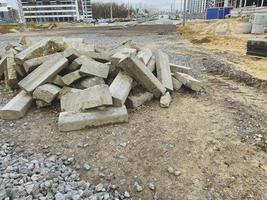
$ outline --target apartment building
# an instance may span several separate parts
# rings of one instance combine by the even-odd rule
[[[92,18],[91,0],[18,0],[18,5],[21,15],[21,21],[28,22],[47,22],[51,21],[60,22],[66,22],[83,20],[86,21],[91,20]]]
[[[7,4],[5,0],[0,0],[0,20],[2,21],[6,21],[9,17]]]

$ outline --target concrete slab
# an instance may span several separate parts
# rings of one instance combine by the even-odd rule
[[[202,85],[200,81],[199,81],[187,74],[176,72],[175,71],[174,76],[177,80],[181,82],[187,87],[193,90],[194,91],[200,91],[202,89]]]
[[[48,82],[58,86],[63,87],[65,86],[65,84],[62,79],[62,76],[58,75],[55,76],[50,80]]]
[[[7,56],[4,56],[0,61],[0,81],[2,77],[3,77],[4,73],[7,63]]]
[[[146,103],[147,102],[151,101],[153,98],[153,94],[149,92],[145,91],[138,91],[138,92],[130,94],[127,99],[126,102],[127,109],[128,108],[136,108]]]
[[[173,73],[178,72],[187,74],[191,74],[192,72],[192,68],[187,67],[175,64],[170,63],[171,72]]]
[[[152,72],[154,72],[156,68],[156,60],[155,56],[152,56],[148,63],[147,64],[148,69]]]
[[[168,55],[164,53],[161,51],[157,51],[156,54],[156,64],[157,76],[159,80],[160,80],[164,87],[171,91],[173,90],[173,85],[172,80],[170,67],[169,63],[169,59]]]
[[[51,54],[65,50],[67,46],[66,47],[66,43],[59,39],[52,39],[46,38],[36,43],[22,51],[15,56],[16,62],[20,63],[18,64],[23,64],[24,61],[34,58],[39,57],[45,56]]]
[[[169,92],[166,92],[166,94],[162,96],[161,95],[160,102],[160,106],[163,108],[168,108],[170,105],[172,100],[171,96]]]
[[[151,58],[153,54],[151,50],[152,49],[146,48],[141,49],[138,53],[137,56],[145,65],[147,65]]]
[[[68,87],[67,88],[66,86],[62,88],[57,97],[59,99],[60,99],[64,96],[68,94],[72,94],[73,93],[82,91],[82,90],[74,88]]]
[[[33,93],[33,98],[36,99],[41,100],[49,104],[55,99],[61,90],[61,88],[55,85],[47,83],[47,84],[42,85],[36,88]]]
[[[24,91],[21,91],[10,101],[0,110],[1,116],[2,119],[9,120],[14,120],[19,119],[25,116],[26,113],[31,106],[33,101],[32,96]]]
[[[69,48],[67,49],[63,52],[63,56],[69,60],[69,62],[71,62],[75,60],[76,59],[82,55],[75,49],[73,48]]]
[[[87,75],[85,75],[80,73],[80,70],[76,70],[76,71],[70,73],[65,75],[65,76],[62,77],[62,81],[67,85],[70,85],[76,81],[84,77],[85,76]]]
[[[121,48],[121,49],[111,56],[111,64],[115,66],[119,64],[120,62],[128,57],[136,55],[137,50],[132,48]]]
[[[128,75],[125,73],[121,71],[116,77],[112,83],[109,88],[113,99],[113,105],[116,106],[120,107],[123,106],[132,88],[133,79]]]
[[[74,71],[80,69],[80,67],[81,67],[83,63],[85,63],[89,60],[94,60],[84,55],[83,55],[73,61],[69,66],[68,68],[70,71]]]
[[[52,59],[48,60],[41,65],[32,72],[22,80],[19,82],[19,86],[23,89],[28,92],[32,92],[39,86],[45,83],[49,80],[55,76],[63,69],[68,65],[68,60],[65,58],[60,54],[59,54],[55,56],[54,55]]]
[[[55,55],[53,54],[51,55],[49,55],[35,58],[31,59],[28,60],[23,63],[23,66],[26,72],[28,73],[32,71],[42,64],[46,61],[51,58],[52,55]]]
[[[99,62],[104,63],[110,62],[111,58],[110,59],[111,55],[111,54],[107,52],[103,52],[99,53],[90,51],[88,52],[86,52],[85,56],[86,54],[86,56],[91,58]]]
[[[153,74],[143,63],[144,62],[140,61],[137,57],[128,57],[119,64],[119,67],[122,69],[139,83],[150,92],[154,94],[155,97],[159,97],[166,92],[166,89],[162,84]]]
[[[88,59],[86,56],[82,56],[79,58],[83,57],[82,61],[82,65],[80,69],[80,73],[86,75],[91,75],[104,78],[107,78],[109,73],[109,66],[106,64],[101,63],[93,60],[92,59]]]
[[[108,85],[96,85],[98,86],[91,87],[82,91],[69,94],[62,96],[61,101],[61,109],[62,111],[73,112],[78,112],[83,111],[87,109],[93,108],[106,105],[112,105],[112,97],[110,93]]]
[[[182,82],[178,81],[176,78],[172,77],[173,86],[174,90],[178,91],[182,86],[183,85]]]
[[[91,111],[86,113],[70,113],[66,112],[60,113],[59,118],[58,124],[59,126],[59,130],[64,132],[78,130],[87,128],[92,127],[101,126],[110,124],[128,122],[128,114],[127,110],[125,106],[121,107],[113,107],[107,108],[104,110]]]
[[[86,77],[82,79],[76,83],[75,82],[75,87],[80,89],[84,89],[98,85],[105,84],[105,82],[103,78],[97,77]]]
[[[15,69],[14,64],[15,66],[14,59],[15,58],[7,56],[7,61],[6,59],[7,64],[4,72],[5,76],[5,80],[6,86],[10,88],[11,89],[16,89],[18,86],[18,80],[17,71]]]
[[[35,103],[38,108],[42,108],[46,107],[51,106],[51,104],[41,100],[36,100]]]

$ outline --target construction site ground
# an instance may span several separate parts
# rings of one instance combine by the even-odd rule
[[[267,82],[267,59],[247,56],[245,47],[247,38],[256,36],[222,31],[218,34],[203,30],[203,24],[211,25],[219,22],[199,22],[190,24],[183,28],[178,28],[177,32],[171,32],[164,28],[153,29],[149,26],[128,30],[112,30],[106,29],[97,30],[88,28],[34,32],[5,34],[0,36],[0,47],[2,48],[10,41],[15,41],[22,35],[38,38],[49,36],[82,37],[88,42],[108,48],[114,47],[124,41],[130,39],[143,46],[148,46],[154,49],[160,49],[169,54],[171,62],[193,68],[193,75],[203,82],[203,92],[195,93],[183,88],[181,92],[172,92],[173,101],[169,109],[160,108],[159,102],[155,100],[135,110],[129,110],[130,119],[129,123],[101,127],[67,133],[58,132],[57,121],[60,110],[56,104],[53,109],[47,108],[40,110],[35,107],[22,119],[17,121],[8,121],[0,120],[0,140],[5,142],[12,141],[16,143],[16,152],[28,151],[46,154],[60,152],[69,155],[74,155],[77,164],[91,163],[92,170],[88,171],[81,169],[80,173],[83,179],[92,183],[106,182],[118,185],[120,191],[128,191],[134,199],[152,199],[155,193],[161,200],[171,200],[186,199],[191,200],[210,199],[239,199],[262,200],[267,198]],[[0,88],[0,106],[5,105],[15,94],[11,91],[7,91],[1,81]],[[183,172],[179,177],[174,176],[167,172],[168,166]],[[142,192],[135,192],[134,187],[135,180],[145,188]],[[156,185],[156,189],[153,193],[146,185],[151,181]],[[100,167],[104,170],[100,173],[96,169]]]

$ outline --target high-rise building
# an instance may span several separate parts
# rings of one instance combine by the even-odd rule
[[[0,0],[0,20],[2,21],[6,21],[9,17],[8,13],[8,9],[7,4],[5,0]]]
[[[91,0],[18,0],[18,5],[20,12],[20,17],[22,22],[46,22],[53,21],[60,22],[77,21],[81,20],[88,21],[92,19]]]

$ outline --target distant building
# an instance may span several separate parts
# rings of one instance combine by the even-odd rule
[[[77,21],[81,20],[88,21],[92,19],[91,0],[18,0],[18,5],[20,12],[20,17],[22,22],[51,22],[49,21],[62,22]]]
[[[17,21],[18,17],[18,13],[16,9],[7,6],[6,0],[0,0],[0,21],[11,22]]]

